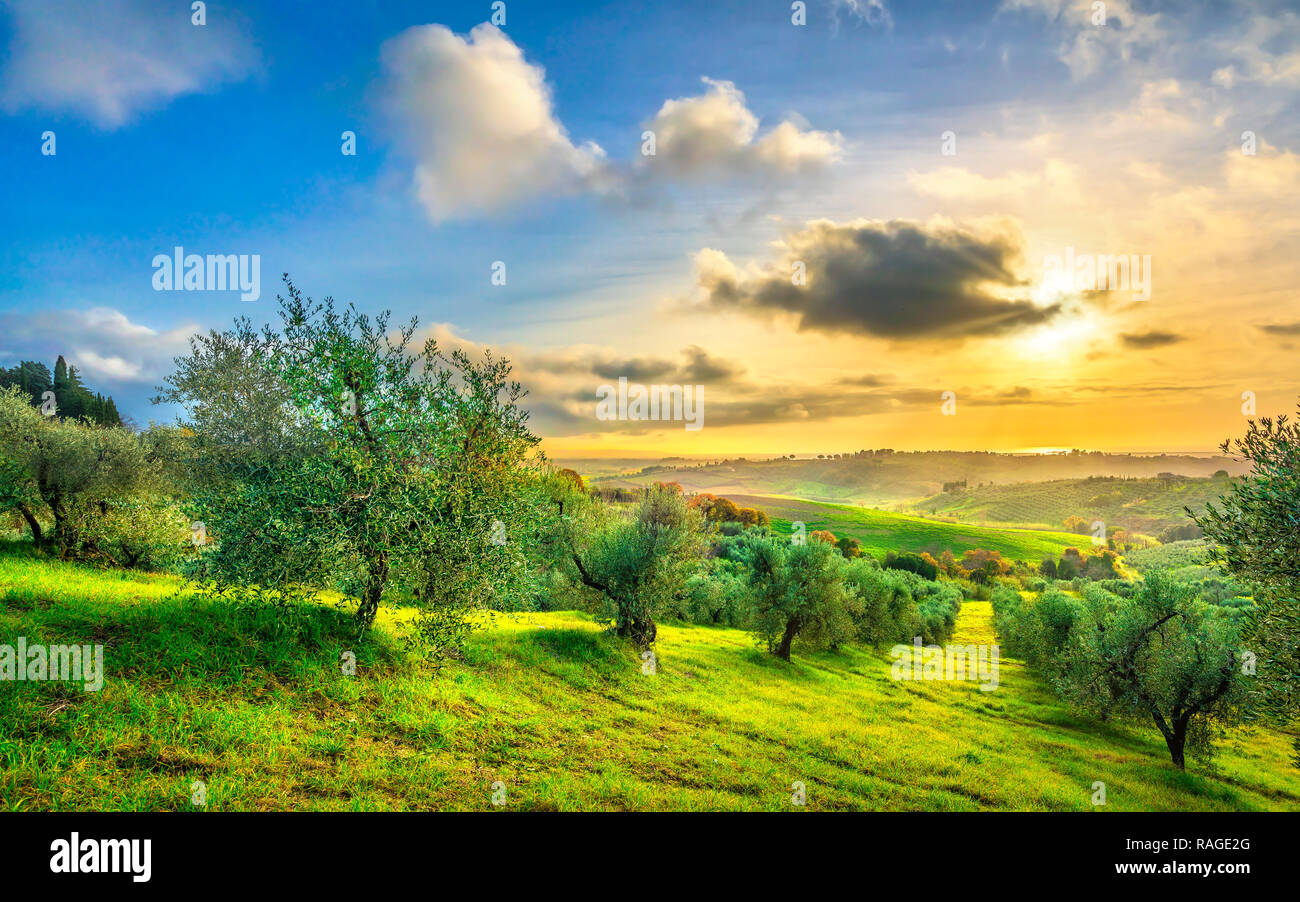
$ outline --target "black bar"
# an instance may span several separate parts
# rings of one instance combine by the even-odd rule
[[[128,892],[158,888],[339,889],[435,879],[438,885],[483,880],[494,890],[528,890],[612,880],[630,892],[685,880],[770,893],[779,882],[814,890],[846,878],[876,890],[887,884],[957,888],[961,886],[1041,887],[1044,879],[1079,888],[1129,884],[1146,889],[1185,887],[1193,882],[1229,892],[1255,880],[1280,881],[1294,873],[1293,830],[1298,821],[1280,813],[782,813],[778,814],[498,813],[28,813],[0,815],[0,858],[7,887],[35,884],[73,889],[112,885]],[[149,881],[137,883],[130,873],[52,873],[52,843],[80,839],[151,839]],[[1133,865],[1154,867],[1154,873],[1119,873]],[[1241,866],[1247,871],[1227,874],[1221,868]]]

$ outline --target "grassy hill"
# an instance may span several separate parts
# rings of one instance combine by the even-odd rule
[[[790,666],[762,653],[748,634],[726,628],[662,626],[657,675],[643,675],[636,652],[577,612],[505,617],[474,637],[464,657],[436,671],[407,657],[393,637],[403,611],[385,608],[371,638],[359,645],[347,614],[326,603],[277,614],[189,597],[172,577],[108,572],[10,554],[0,557],[0,642],[102,642],[108,676],[98,694],[56,683],[0,683],[0,807],[7,809],[191,809],[191,782],[207,783],[207,809],[492,809],[493,782],[504,783],[506,809],[790,809],[791,785],[807,785],[807,810],[1091,809],[1092,782],[1105,781],[1109,810],[1300,808],[1300,775],[1288,767],[1286,738],[1272,732],[1232,733],[1213,769],[1194,763],[1186,774],[1173,769],[1154,730],[1130,731],[1075,716],[1017,662],[1003,659],[998,690],[984,693],[973,683],[892,681],[888,654],[858,649],[797,656]],[[972,601],[963,608],[955,642],[992,643],[989,605]],[[338,662],[347,649],[357,652],[356,676],[342,675]],[[283,628],[289,614],[299,629]]]
[[[927,551],[936,556],[948,549],[959,559],[966,550],[980,548],[999,551],[1005,558],[1035,564],[1047,557],[1059,557],[1066,547],[1082,547],[1090,542],[1088,537],[1068,533],[1014,528],[993,528],[941,522],[907,514],[794,499],[732,494],[727,496],[738,505],[763,509],[773,518],[773,530],[788,534],[793,521],[804,521],[808,531],[826,529],[838,536],[854,536],[862,542],[864,551],[881,558],[888,551]]]
[[[750,460],[742,458],[694,463],[667,461],[631,473],[611,474],[595,461],[579,463],[577,468],[597,486],[627,488],[647,485],[657,481],[677,481],[689,492],[791,496],[813,500],[879,506],[929,497],[941,492],[944,483],[965,480],[969,486],[1110,477],[1153,479],[1163,472],[1204,479],[1222,468],[1236,476],[1246,471],[1244,463],[1219,456],[1110,454],[1095,452],[1060,454],[1007,454],[983,452],[930,451],[916,452],[864,451],[821,459],[790,459]],[[1022,521],[1061,524],[1060,519]]]
[[[1065,518],[1073,515],[1148,534],[1157,533],[1166,526],[1183,525],[1189,522],[1184,505],[1199,513],[1211,501],[1229,492],[1229,481],[1225,478],[1129,479],[1113,478],[1091,478],[975,487],[934,495],[910,505],[913,510],[978,523],[1015,523],[1060,528]]]

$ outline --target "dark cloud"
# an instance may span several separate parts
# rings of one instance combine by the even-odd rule
[[[1169,332],[1153,330],[1141,333],[1125,333],[1121,335],[1122,342],[1127,347],[1137,349],[1152,349],[1172,345],[1186,340],[1186,336]]]
[[[870,373],[844,376],[819,384],[777,383],[746,378],[744,368],[735,361],[713,355],[699,346],[687,345],[678,352],[678,359],[623,356],[588,347],[558,349],[541,354],[513,353],[514,375],[529,391],[524,401],[534,430],[552,439],[614,432],[634,436],[681,431],[681,421],[597,420],[597,386],[626,377],[630,384],[691,384],[703,386],[703,423],[712,428],[774,424],[818,423],[837,418],[854,418],[928,409],[939,415],[945,389],[955,390],[959,405],[991,408],[1036,405],[1062,406],[1075,403],[1068,388],[1039,394],[1025,386],[898,385],[892,376]],[[435,327],[432,333],[444,347],[458,347],[475,357],[485,349],[457,336],[445,327]]]
[[[762,314],[791,314],[797,318],[799,331],[867,334],[897,339],[954,339],[1001,334],[1044,323],[1060,312],[1060,305],[1041,307],[1026,298],[1002,296],[1024,292],[1022,237],[1015,225],[976,229],[940,221],[929,223],[896,220],[841,223],[815,221],[784,239],[782,259],[753,274],[742,274],[718,251],[706,250],[697,255],[700,283],[712,308]],[[798,262],[806,267],[806,285],[797,285],[792,277]]]
[[[1300,336],[1300,321],[1289,323],[1261,324],[1257,328],[1266,333],[1271,335],[1282,336]]]
[[[555,355],[540,355],[520,362],[524,369],[559,375],[590,375],[608,381],[624,377],[631,382],[651,382],[671,384],[701,383],[726,384],[743,374],[745,368],[739,363],[714,356],[698,346],[688,346],[680,352],[682,359],[678,361],[664,358],[640,357],[622,357],[608,354],[582,353]]]
[[[839,384],[844,385],[872,387],[879,387],[888,384],[893,380],[890,377],[873,374],[863,374],[865,375],[850,377],[845,377],[839,380]]]
[[[843,381],[821,385],[775,385],[739,382],[716,394],[711,385],[705,384],[703,411],[707,427],[748,426],[779,424],[820,423],[832,419],[872,416],[928,409],[939,415],[944,392],[940,387],[850,387]],[[651,421],[597,421],[594,416],[596,396],[591,389],[574,388],[556,402],[530,407],[547,427],[547,435],[554,437],[615,431],[635,436],[681,428],[680,424]],[[1018,386],[1008,389],[960,387],[955,389],[959,406],[998,408],[1031,405],[1069,406],[1076,403],[1067,392],[1038,398],[1028,387]]]
[[[729,382],[744,373],[744,367],[735,363],[710,356],[707,352],[696,346],[691,346],[682,352],[687,358],[687,362],[682,372],[682,380],[688,382]]]
[[[1157,385],[1151,384],[1143,384],[1139,386],[1117,385],[1100,385],[1081,383],[1064,387],[1061,391],[1082,392],[1119,396],[1145,396],[1155,393],[1183,393],[1220,390],[1225,387],[1220,384],[1189,385],[1185,383]]]

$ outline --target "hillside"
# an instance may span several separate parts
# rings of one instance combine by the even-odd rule
[[[1166,527],[1184,525],[1190,522],[1183,507],[1198,511],[1230,490],[1227,478],[1173,478],[1133,479],[1096,477],[1083,479],[970,487],[933,495],[908,506],[916,512],[956,518],[971,523],[1014,523],[1060,529],[1066,517],[1079,516],[1089,521],[1100,520],[1107,525],[1153,535]]]
[[[769,513],[774,531],[788,534],[793,521],[804,521],[808,532],[820,529],[829,530],[837,536],[854,536],[862,542],[863,551],[882,558],[886,551],[929,552],[936,557],[946,549],[959,559],[966,550],[981,548],[998,551],[1009,560],[1023,560],[1034,565],[1046,557],[1059,557],[1066,547],[1080,547],[1088,543],[1088,537],[1067,533],[1026,529],[985,527],[941,522],[907,514],[794,499],[731,494],[726,496],[741,506],[756,507]]]
[[[102,571],[9,554],[0,558],[0,638],[103,642],[108,676],[99,694],[50,683],[9,683],[0,694],[0,803],[4,809],[189,809],[193,780],[206,782],[208,810],[330,809],[492,809],[493,782],[501,782],[509,809],[710,809],[789,810],[792,783],[806,784],[808,810],[1089,810],[1093,781],[1105,781],[1109,809],[1177,810],[1288,808],[1300,807],[1300,775],[1286,764],[1288,743],[1274,732],[1234,733],[1224,742],[1214,771],[1194,762],[1185,774],[1173,769],[1155,731],[1129,731],[1075,716],[1015,660],[1002,660],[999,689],[985,694],[973,683],[893,682],[884,652],[799,653],[788,666],[759,651],[749,634],[726,628],[663,625],[657,675],[645,676],[635,651],[577,612],[504,617],[472,639],[465,656],[436,672],[404,656],[392,636],[402,612],[384,608],[372,639],[357,647],[351,621],[331,605],[312,605],[277,614],[188,597],[174,578]],[[963,608],[954,642],[992,643],[989,605],[972,601]],[[341,675],[340,655],[356,649],[356,676]],[[280,628],[289,613],[302,625],[296,634]]]
[[[1235,476],[1244,473],[1243,463],[1219,456],[1106,454],[1097,452],[1058,454],[1010,454],[942,451],[900,452],[884,450],[858,452],[821,459],[726,460],[686,464],[672,460],[617,475],[591,461],[573,464],[594,486],[630,488],[659,481],[680,483],[686,491],[720,494],[782,495],[831,502],[880,505],[931,497],[942,492],[946,483],[965,481],[968,486],[1084,479],[1088,477],[1119,477],[1153,479],[1165,474],[1205,478],[1222,469]]]

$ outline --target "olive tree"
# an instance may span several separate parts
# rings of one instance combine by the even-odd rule
[[[613,624],[617,633],[644,648],[654,642],[657,632],[655,620],[685,588],[687,580],[698,567],[704,548],[703,518],[698,511],[690,507],[677,488],[666,486],[648,486],[634,511],[626,512],[610,505],[591,500],[570,525],[570,559],[582,584],[598,593],[598,613]]]
[[[1300,720],[1300,424],[1282,416],[1249,421],[1245,437],[1221,445],[1224,454],[1234,453],[1252,465],[1248,475],[1232,480],[1229,493],[1198,515],[1188,511],[1207,539],[1211,559],[1254,588],[1256,605],[1248,617],[1245,640],[1257,656],[1257,688],[1262,710],[1284,724]],[[1295,740],[1296,760],[1300,763],[1300,739]]]
[[[152,563],[181,547],[185,534],[184,523],[169,496],[172,490],[170,466],[180,439],[175,431],[157,427],[138,433],[121,427],[99,426],[86,421],[45,415],[14,387],[0,391],[0,505],[23,516],[38,549],[49,548],[65,558],[98,559],[125,566]]]
[[[769,537],[752,540],[748,557],[754,602],[753,622],[755,631],[773,655],[789,662],[793,642],[797,636],[815,646],[834,647],[855,637],[857,630],[856,621],[862,614],[861,603],[845,581],[845,562],[832,543],[817,541],[797,545]]]
[[[489,356],[476,362],[459,350],[444,354],[431,339],[415,350],[416,320],[390,331],[387,311],[372,318],[351,305],[339,310],[330,297],[318,303],[304,296],[286,276],[286,293],[280,296],[280,326],[256,329],[244,318],[230,331],[195,337],[157,400],[181,404],[194,437],[193,506],[215,543],[194,573],[221,592],[233,587],[285,597],[336,587],[358,600],[357,619],[363,628],[374,621],[382,601],[393,596],[418,602],[421,625],[439,650],[461,643],[473,610],[509,604],[524,593],[528,570],[522,551],[545,502],[534,486],[537,438],[528,431],[520,384],[509,380],[509,362]]]
[[[1236,610],[1208,605],[1198,600],[1190,587],[1152,573],[1130,600],[1112,596],[1108,603],[1094,597],[1070,627],[1068,640],[1058,656],[1058,685],[1064,696],[1105,717],[1150,720],[1160,730],[1176,768],[1184,768],[1185,750],[1208,750],[1212,723],[1236,723],[1246,699],[1236,651],[1240,630]]]

